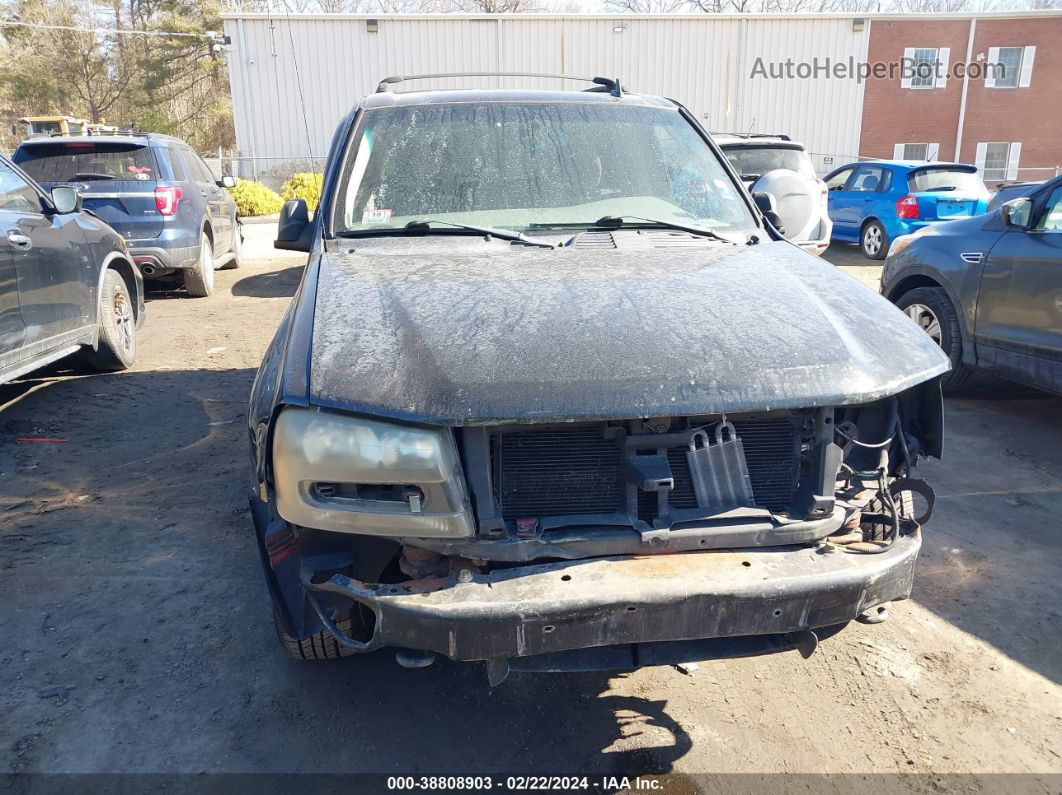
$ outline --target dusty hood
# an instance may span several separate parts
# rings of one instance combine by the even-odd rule
[[[328,252],[321,259],[310,364],[310,398],[312,402],[388,416],[451,424],[667,416],[866,402],[904,389],[948,370],[948,360],[924,333],[891,304],[833,266],[786,243],[639,250],[514,249],[497,241],[479,251],[466,243],[458,253],[447,247],[406,248],[399,254]]]

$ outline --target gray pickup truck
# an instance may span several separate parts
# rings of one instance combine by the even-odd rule
[[[426,666],[437,656],[485,662],[492,684],[514,670],[616,669],[799,649],[805,655],[847,622],[909,595],[932,492],[911,470],[919,458],[942,453],[941,380],[949,361],[932,340],[888,301],[779,235],[770,195],[750,195],[722,152],[687,110],[673,101],[626,92],[617,80],[597,78],[589,91],[445,90],[399,93],[399,78],[386,80],[339,124],[328,157],[320,206],[310,221],[304,202],[288,202],[280,217],[277,247],[309,252],[301,284],[256,377],[249,412],[254,526],[281,642],[294,657],[320,660],[392,647],[404,666]]]

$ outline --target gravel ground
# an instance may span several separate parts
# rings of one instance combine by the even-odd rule
[[[671,774],[673,782],[703,772],[968,773],[963,788],[1000,788],[990,772],[1037,773],[1035,788],[1058,792],[1062,742],[1059,514],[1062,508],[1062,400],[992,380],[947,403],[947,459],[923,467],[940,496],[928,529],[912,600],[891,607],[892,620],[878,626],[852,625],[805,662],[795,653],[702,666],[692,677],[667,666],[624,674],[514,675],[491,693],[482,667],[441,661],[423,672],[400,669],[388,653],[320,665],[287,660],[276,643],[246,506],[245,403],[255,369],[301,274],[300,258],[268,249],[272,226],[249,227],[245,267],[217,273],[218,293],[210,299],[190,299],[177,292],[151,296],[135,369],[119,375],[91,375],[62,365],[0,389],[0,680],[0,763],[10,772],[249,772],[366,771],[408,774],[454,772]],[[934,777],[911,777],[910,787],[936,791],[943,787]],[[859,261],[852,274],[873,285],[877,272]],[[19,443],[23,437],[51,437],[63,442]]]

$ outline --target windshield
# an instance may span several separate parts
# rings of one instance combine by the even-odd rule
[[[72,142],[28,145],[21,147],[16,153],[14,159],[23,169],[39,182],[65,182],[78,180],[158,180],[156,159],[152,150],[148,147],[139,145]]]
[[[605,216],[639,216],[664,221],[678,221],[705,229],[751,231],[757,225],[747,205],[706,142],[676,110],[576,103],[470,103],[367,110],[354,141],[337,194],[333,219],[337,234],[399,228],[414,220],[433,220],[519,230],[552,225],[591,225]]]
[[[756,146],[745,148],[732,148],[724,149],[725,154],[739,174],[745,179],[756,178],[776,169],[786,169],[794,171],[810,178],[815,178],[815,173],[809,157],[802,150],[791,148],[773,148]]]
[[[942,191],[957,191],[981,193],[988,193],[979,175],[975,172],[955,169],[941,168],[931,168],[911,172],[908,176],[909,189],[913,192]]]

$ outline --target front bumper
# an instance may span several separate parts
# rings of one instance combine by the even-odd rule
[[[831,544],[604,558],[523,566],[480,575],[469,570],[440,579],[370,586],[340,574],[315,584],[312,572],[303,572],[303,586],[319,618],[341,643],[360,652],[388,646],[437,652],[455,660],[496,660],[623,644],[793,633],[841,624],[880,604],[908,597],[921,541],[918,531],[900,538],[885,553],[866,555],[849,553]],[[363,643],[338,634],[327,607],[350,607],[354,602],[373,610],[376,620],[372,637]]]
[[[943,221],[937,220],[907,220],[897,219],[894,228],[886,230],[890,241],[894,241],[898,237],[904,235],[912,234],[926,227],[941,223]],[[954,220],[965,216],[957,216],[956,219],[947,219]]]

